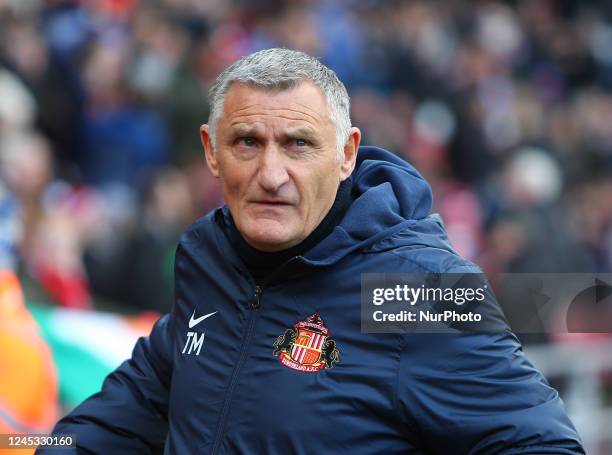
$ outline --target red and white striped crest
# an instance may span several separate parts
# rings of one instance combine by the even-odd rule
[[[291,351],[291,358],[301,365],[308,365],[316,363],[319,361],[323,344],[327,336],[302,328],[300,328],[296,341],[293,345]]]
[[[318,311],[304,319],[295,323],[291,329],[287,329],[284,334],[278,336],[274,344],[275,349],[273,355],[278,356],[282,365],[298,371],[314,373],[325,368],[331,368],[334,362],[338,362],[339,354],[336,343],[331,337],[330,333]]]

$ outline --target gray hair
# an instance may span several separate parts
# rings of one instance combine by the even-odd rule
[[[344,84],[339,80],[334,71],[328,68],[315,58],[302,52],[283,48],[272,48],[253,53],[238,60],[221,73],[214,82],[209,91],[209,97],[211,105],[209,120],[210,133],[213,145],[216,146],[216,137],[215,132],[218,121],[222,114],[225,96],[232,83],[237,82],[259,87],[280,90],[292,88],[304,81],[311,81],[320,88],[326,99],[330,114],[330,118],[336,128],[336,141],[339,158],[343,157],[344,145],[348,139],[351,126],[350,113],[350,100]]]

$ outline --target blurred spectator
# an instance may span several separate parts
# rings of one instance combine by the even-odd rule
[[[26,131],[18,133],[5,135],[0,141],[0,175],[10,191],[15,195],[19,203],[24,232],[23,245],[30,245],[31,237],[37,223],[42,215],[42,198],[46,189],[53,179],[53,162],[48,143],[42,136],[36,133]]]
[[[31,94],[19,79],[12,73],[4,68],[0,67],[0,99],[2,99],[2,103],[0,103],[0,131],[3,135],[8,134],[13,131],[25,128],[32,124],[36,111],[36,104]]]
[[[127,283],[141,283],[148,282],[149,286],[139,286],[129,285],[126,290],[129,303],[143,309],[150,308],[162,313],[168,312],[173,302],[174,282],[174,255],[181,233],[192,218],[191,208],[192,202],[187,179],[183,174],[173,168],[163,169],[152,175],[146,190],[142,216],[136,230],[135,235],[126,253],[126,272],[123,276]]]
[[[18,259],[18,251],[17,246],[21,240],[22,232],[22,226],[18,203],[15,197],[8,190],[0,178],[0,270],[8,269],[15,270]]]
[[[165,125],[158,114],[130,98],[129,87],[125,86],[124,71],[127,57],[125,49],[104,45],[100,45],[93,48],[85,64],[84,73],[85,88],[88,95],[88,105],[85,113],[83,134],[85,145],[84,168],[85,176],[89,182],[99,185],[116,182],[132,185],[149,168],[163,164],[167,161],[168,138]]]
[[[351,91],[354,123],[363,129],[365,142],[385,147],[413,162],[431,183],[455,248],[490,271],[608,271],[612,263],[612,211],[611,207],[612,139],[608,125],[612,114],[612,10],[601,2],[453,1],[396,0],[388,1],[270,0],[251,2],[177,0],[81,2],[70,0],[14,2],[0,2],[0,128],[4,152],[2,174],[8,188],[14,192],[24,224],[20,256],[35,280],[63,303],[112,301],[127,308],[168,308],[170,297],[171,246],[182,227],[222,201],[217,186],[204,167],[197,128],[208,116],[207,90],[218,71],[240,56],[266,46],[288,46],[316,54],[339,73]],[[50,278],[33,245],[55,252],[57,262],[71,278]],[[152,275],[165,290],[145,295]]]

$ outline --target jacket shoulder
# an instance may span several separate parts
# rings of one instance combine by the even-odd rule
[[[442,219],[439,214],[433,213],[424,218],[416,220],[408,220],[397,230],[390,235],[379,240],[368,248],[367,252],[376,253],[384,252],[394,256],[400,263],[395,263],[395,266],[401,267],[400,271],[412,271],[416,268],[419,272],[442,273],[482,273],[481,269],[475,264],[459,255],[453,248],[448,236]]]
[[[198,219],[185,229],[182,234],[179,241],[179,247],[186,244],[202,241],[211,231],[217,227],[217,220],[223,216],[221,207],[209,212]]]
[[[398,272],[411,271],[427,272],[432,273],[483,273],[479,266],[472,262],[462,257],[454,251],[446,249],[426,245],[418,246],[410,245],[412,246],[401,246],[390,249],[386,249],[379,252],[391,255],[400,263],[395,265],[400,267]]]

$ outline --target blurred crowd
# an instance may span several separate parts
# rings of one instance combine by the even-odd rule
[[[166,312],[172,303],[173,253],[181,231],[199,216],[222,203],[219,188],[205,166],[197,131],[208,115],[207,90],[216,75],[238,57],[263,48],[281,46],[303,50],[318,57],[338,73],[351,93],[353,123],[364,132],[364,143],[385,147],[413,163],[433,185],[436,211],[442,214],[455,249],[490,272],[610,272],[612,266],[612,8],[602,2],[551,0],[484,1],[444,0],[0,0],[0,266],[18,269],[28,301],[47,301],[73,308],[103,307]]]

